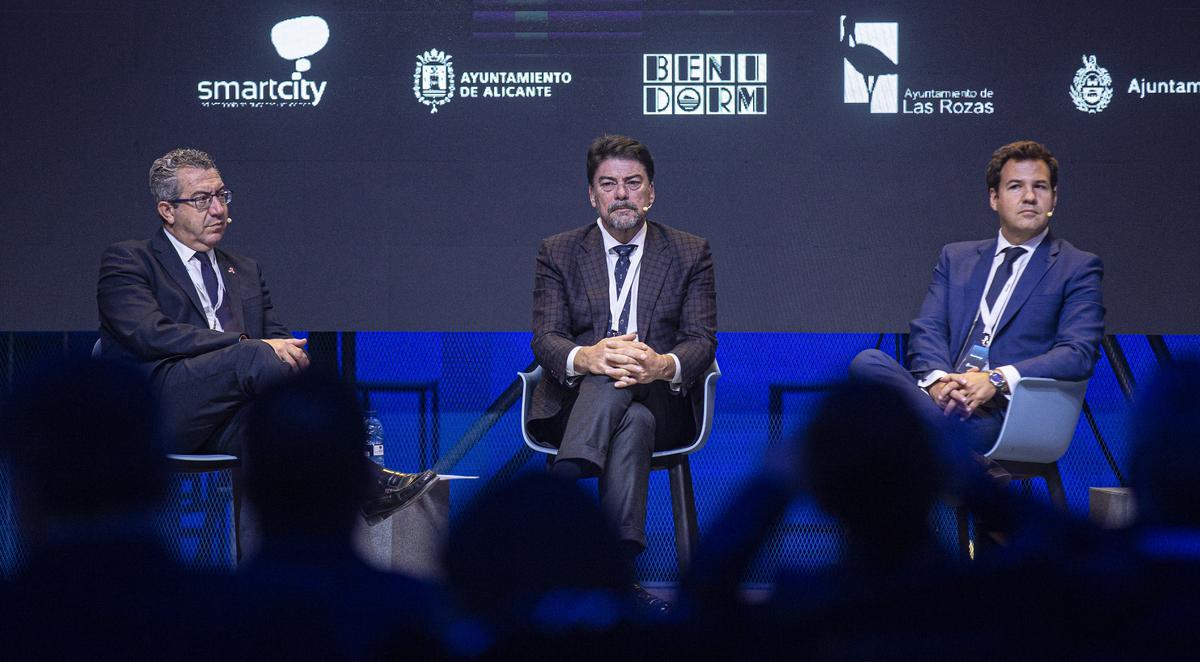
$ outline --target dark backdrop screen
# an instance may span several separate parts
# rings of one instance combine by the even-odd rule
[[[1197,153],[1200,146],[1200,11],[1175,3],[1013,2],[983,10],[970,3],[552,1],[528,4],[478,0],[435,2],[214,2],[183,10],[173,3],[121,3],[116,11],[85,3],[37,2],[5,10],[0,26],[4,203],[0,247],[0,327],[10,331],[95,328],[95,282],[100,252],[111,241],[147,237],[159,226],[145,183],[150,161],[175,146],[192,146],[211,152],[235,196],[225,248],[260,260],[284,320],[295,328],[330,330],[527,330],[534,258],[539,238],[591,222],[584,168],[587,142],[606,131],[643,139],[657,159],[656,202],[650,218],[709,237],[715,255],[721,330],[850,332],[903,330],[924,293],[940,244],[995,235],[982,172],[993,148],[1026,136],[1047,143],[1063,164],[1054,233],[1104,258],[1109,332],[1200,333]]]

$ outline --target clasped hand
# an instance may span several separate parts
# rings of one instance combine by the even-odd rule
[[[964,373],[955,373],[944,375],[927,390],[946,416],[957,415],[964,421],[968,418],[984,403],[992,399],[996,393],[996,389],[988,379],[988,373],[972,368]]]
[[[309,358],[303,348],[307,343],[306,339],[283,338],[285,339],[262,339],[262,341],[270,345],[280,360],[287,364],[292,372],[297,372],[309,366]]]
[[[644,384],[660,379],[671,379],[674,371],[674,362],[670,357],[659,354],[643,342],[636,340],[636,334],[630,333],[624,335],[602,339],[594,345],[582,348],[576,353],[574,361],[577,372],[606,375],[615,381],[615,388],[625,388],[638,384]]]

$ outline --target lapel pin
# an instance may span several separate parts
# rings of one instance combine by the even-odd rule
[[[229,266],[226,271],[230,274],[235,274],[237,273],[233,266]]]

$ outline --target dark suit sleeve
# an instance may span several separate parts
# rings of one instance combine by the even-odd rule
[[[533,331],[532,350],[545,371],[559,383],[566,385],[565,369],[567,356],[576,344],[570,332],[570,316],[568,297],[561,261],[568,258],[559,251],[555,251],[549,240],[542,240],[536,260],[532,321]]]
[[[675,344],[667,353],[674,353],[679,359],[682,372],[681,383],[686,388],[708,369],[715,357],[717,315],[714,271],[711,250],[707,239],[688,243],[686,250],[692,253],[684,263],[692,265],[687,278],[680,311],[679,326],[675,336]]]
[[[97,292],[98,305],[101,324],[122,346],[143,361],[158,360],[174,356],[196,356],[237,343],[240,334],[221,332],[184,323],[177,323],[165,315],[158,304],[150,279],[151,268],[145,261],[153,258],[146,255],[139,255],[127,245],[116,244],[107,248],[102,257]]]
[[[950,349],[949,304],[950,289],[948,281],[949,263],[947,248],[943,246],[925,297],[917,316],[910,323],[909,359],[912,369],[925,372],[936,370],[952,372],[954,368],[951,353],[959,348]]]
[[[1066,282],[1062,306],[1059,312],[1057,330],[1053,345],[1049,351],[1013,364],[1023,377],[1044,377],[1063,380],[1077,381],[1089,378],[1098,358],[1099,346],[1103,337],[1105,310],[1102,301],[1101,284],[1103,268],[1100,258],[1087,252],[1084,258]]]

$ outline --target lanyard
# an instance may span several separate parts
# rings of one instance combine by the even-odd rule
[[[618,294],[616,287],[615,269],[609,273],[608,283],[609,287],[610,317],[609,329],[615,329],[626,302],[631,295],[633,284],[639,275],[641,258],[645,248],[643,244],[636,249],[630,257],[630,264],[621,290]]]
[[[996,300],[998,306],[994,311],[988,308],[986,293],[981,300],[979,308],[978,317],[983,323],[982,346],[989,347],[994,337],[996,326],[1006,307],[1017,281],[1024,269],[1024,264],[1018,269],[1016,264],[1014,263],[1012,272]],[[990,289],[990,281],[984,290]],[[999,272],[999,266],[995,271]],[[995,279],[996,274],[992,274]]]

